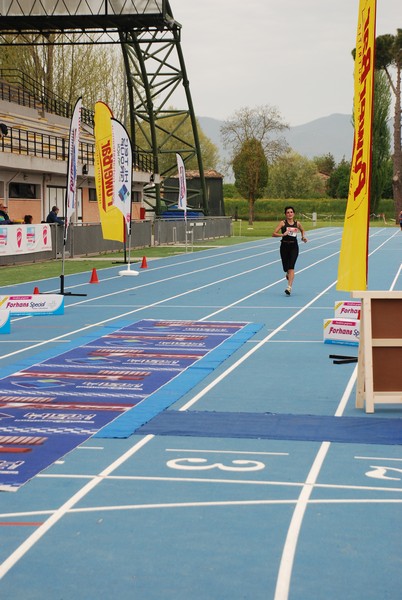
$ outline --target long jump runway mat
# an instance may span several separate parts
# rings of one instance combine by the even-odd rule
[[[151,434],[158,435],[204,437],[289,440],[364,444],[397,445],[402,445],[402,419],[396,418],[358,417],[344,417],[262,413],[244,413],[201,411],[178,411],[170,410],[160,414],[140,428],[136,433],[146,435]]]
[[[101,337],[13,374],[0,380],[0,491],[15,491],[35,475],[98,432],[101,437],[127,437],[148,420],[169,406],[213,370],[257,331],[262,326],[239,322],[166,321],[145,319],[116,330],[111,330]],[[155,395],[150,407],[146,408],[146,400]],[[140,406],[139,415],[133,416]]]

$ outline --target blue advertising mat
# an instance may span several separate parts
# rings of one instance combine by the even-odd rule
[[[240,413],[201,411],[176,411],[170,410],[160,414],[151,421],[139,429],[136,433],[145,435],[152,434],[157,435],[232,438],[288,440],[366,444],[402,445],[402,419],[394,419],[370,417],[345,417],[260,413]]]
[[[200,360],[192,364],[176,378],[169,382],[160,389],[156,391],[133,409],[126,412],[100,431],[93,437],[106,438],[127,438],[137,429],[174,403],[212,372],[258,331],[262,328],[262,324],[249,324],[237,332],[218,347],[210,352]]]
[[[103,336],[15,373],[0,380],[0,453],[4,455],[0,463],[0,490],[6,491],[15,490],[39,472],[141,402],[199,361],[209,355],[246,327],[248,323],[234,323],[150,320],[146,319],[116,330],[107,330]],[[194,382],[220,362],[216,356],[208,367],[197,371],[197,376],[189,378]],[[245,340],[244,334],[234,346],[229,345],[221,355],[222,360]],[[176,388],[181,396],[183,387]],[[134,429],[139,426],[135,421]]]

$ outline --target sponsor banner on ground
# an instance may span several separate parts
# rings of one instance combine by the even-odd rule
[[[10,311],[6,310],[0,310],[0,334],[5,334],[10,333],[11,329],[10,324],[11,323],[10,316]]]
[[[0,417],[0,491],[17,491],[20,486],[42,470],[79,445],[120,414],[122,410],[114,412],[82,409],[68,410],[49,408],[45,406],[36,409],[31,406],[15,408],[9,405],[1,408]]]
[[[359,320],[361,312],[361,301],[340,301],[335,302],[334,313],[335,318],[351,318]]]
[[[359,342],[360,330],[360,321],[353,319],[325,319],[323,323],[323,334],[325,343],[352,345],[357,346]]]
[[[57,294],[35,294],[31,295],[0,295],[0,309],[9,311],[12,316],[27,316],[60,315],[64,314],[64,296]]]
[[[35,475],[117,418],[130,410],[245,327],[248,323],[208,323],[144,320],[108,334],[79,347],[15,373],[0,380],[0,491],[15,491]]]

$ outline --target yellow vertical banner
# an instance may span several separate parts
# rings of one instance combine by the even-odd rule
[[[368,256],[368,235],[371,169],[373,107],[375,36],[376,14],[376,0],[359,0],[359,7],[354,74],[354,139],[350,181],[338,269],[337,289],[345,291],[360,290],[366,290],[367,286]]]
[[[96,102],[94,119],[95,123],[95,179],[97,198],[103,237],[104,239],[115,240],[124,242],[125,228],[121,212],[117,207],[113,205],[114,183],[113,152],[112,119],[113,115],[109,107],[104,102]]]

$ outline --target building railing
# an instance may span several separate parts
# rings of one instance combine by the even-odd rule
[[[71,118],[74,110],[74,106],[62,99],[42,85],[18,69],[3,69],[0,69],[0,99],[31,108],[44,111],[67,118]],[[81,111],[81,121],[93,127],[94,123],[94,112],[83,107]]]
[[[28,130],[24,130],[14,127],[9,127],[7,136],[2,138],[0,142],[0,147],[3,152],[9,152],[15,154],[45,158],[62,161],[68,160],[68,140],[62,137]],[[79,158],[83,163],[94,164],[94,144],[82,142],[79,145]]]
[[[9,102],[47,112],[71,119],[75,107],[63,100],[18,69],[0,69],[0,99]],[[57,160],[66,160],[68,156],[68,141],[66,137],[37,132],[33,128],[31,131],[19,129],[18,127],[9,127],[9,133],[7,137],[2,139],[0,146],[3,151],[21,154],[30,155]],[[154,171],[152,154],[135,146],[133,154],[133,164],[135,169],[151,173]],[[79,160],[88,165],[93,165],[95,152],[93,143],[81,142],[79,152]],[[81,121],[92,127],[94,126],[94,111],[81,107]]]
[[[45,158],[62,161],[68,160],[68,139],[64,137],[37,132],[30,130],[22,130],[16,127],[9,127],[7,136],[0,139],[0,147],[1,151],[15,154]],[[136,150],[133,154],[133,164],[135,169],[151,173],[153,170],[153,160],[151,154]],[[80,142],[78,159],[84,164],[90,165],[94,165],[95,157],[95,145],[87,142]]]
[[[231,217],[208,217],[201,219],[192,219],[187,222],[183,219],[177,220],[166,219],[131,221],[131,249],[136,249],[154,246],[182,244],[188,243],[193,244],[211,239],[231,236]],[[71,223],[68,229],[65,251],[66,258],[92,256],[112,252],[122,252],[124,248],[124,243],[116,241],[103,239],[101,223]],[[35,253],[19,254],[8,256],[0,256],[0,266],[12,265],[60,259],[62,258],[64,228],[51,223],[52,250]],[[14,227],[14,225],[8,225],[5,227]]]

